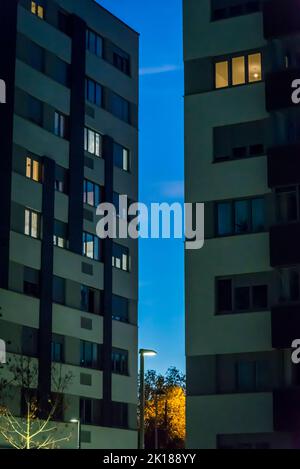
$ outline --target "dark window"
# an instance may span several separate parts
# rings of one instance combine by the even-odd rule
[[[59,192],[67,194],[68,192],[68,170],[60,166],[56,165],[55,172],[55,190]]]
[[[114,146],[113,150],[114,156],[114,165],[125,171],[130,171],[130,154],[129,150],[122,146],[114,142]]]
[[[30,120],[36,124],[42,126],[43,122],[43,103],[35,98],[31,97],[33,96],[28,96],[28,116],[29,120]]]
[[[260,285],[258,286],[254,286],[252,290],[253,299],[253,308],[258,310],[261,309],[267,309],[268,307],[268,287],[265,285]]]
[[[40,282],[39,278],[40,276],[39,271],[32,269],[28,267],[24,267],[24,277],[23,290],[24,294],[38,298],[40,294]]]
[[[22,354],[26,356],[32,357],[36,357],[38,353],[38,331],[39,330],[28,327],[23,326],[22,331]]]
[[[109,110],[113,115],[122,120],[128,123],[130,123],[130,105],[128,101],[124,98],[112,92],[110,94],[110,105]]]
[[[86,78],[86,100],[99,107],[102,107],[103,91],[103,89],[101,85],[93,80],[89,78]]]
[[[82,424],[86,425],[90,425],[93,423],[92,418],[92,400],[90,399],[85,399],[81,398],[80,401],[80,419]]]
[[[223,279],[217,281],[217,307],[219,312],[231,312],[232,310],[232,283],[230,279]]]
[[[53,279],[53,302],[55,303],[64,305],[65,303],[65,279],[58,277],[54,276]]]
[[[124,403],[112,402],[111,405],[111,410],[110,414],[111,418],[111,423],[112,427],[128,428],[128,404]]]
[[[103,38],[91,30],[89,28],[86,32],[86,48],[93,54],[97,55],[98,57],[102,57],[103,53]]]
[[[64,33],[69,36],[72,36],[72,29],[71,16],[67,13],[66,12],[61,10],[62,11],[58,11],[58,29]]]
[[[86,180],[84,180],[84,203],[93,207],[98,207],[101,201],[101,190],[100,186],[90,181]]]
[[[28,46],[29,50],[28,57],[28,65],[41,72],[42,73],[44,73],[45,67],[45,51],[43,48],[31,41],[29,42],[28,40]]]
[[[295,221],[299,219],[299,201],[298,203],[299,198],[298,193],[299,189],[295,186],[290,186],[292,187],[288,187],[276,189],[276,197],[277,219],[278,223],[285,223]]]
[[[93,289],[87,286],[82,285],[81,288],[81,310],[87,312],[94,314],[100,315],[102,310],[102,298],[101,291]]]
[[[260,232],[265,229],[265,202],[264,198],[256,198],[254,199],[250,199],[227,202],[223,202],[217,203],[217,235],[222,236],[234,234],[253,233]]]
[[[125,74],[130,75],[130,60],[129,55],[121,50],[115,46],[114,45],[113,56],[113,65]]]
[[[92,343],[93,342],[80,341],[80,364],[82,367],[91,368],[97,368],[99,365],[99,348],[98,344]]]
[[[128,352],[126,351],[117,349],[113,349],[112,352],[112,372],[118,374],[127,375],[128,373]]]
[[[235,309],[239,311],[245,311],[250,309],[250,288],[248,287],[237,287],[239,288],[235,288]]]
[[[56,363],[62,363],[64,362],[63,345],[63,337],[60,341],[56,341],[58,340],[54,338],[54,339],[52,342],[52,361]]]
[[[221,20],[236,16],[250,14],[255,13],[262,10],[262,6],[265,0],[250,0],[246,2],[245,0],[241,0],[238,2],[235,0],[231,1],[225,0],[212,0],[212,20],[215,21]]]
[[[129,299],[114,295],[112,297],[112,318],[115,320],[123,322],[128,322],[129,318]]]

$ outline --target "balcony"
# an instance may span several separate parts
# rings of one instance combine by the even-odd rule
[[[300,107],[300,103],[296,104],[292,101],[292,94],[294,90],[292,87],[293,80],[300,79],[300,69],[286,69],[271,73],[266,76],[265,84],[266,90],[266,108],[268,112],[275,111],[287,108],[295,108]],[[300,18],[300,14],[298,13],[299,18]]]
[[[268,184],[270,188],[287,185],[293,185],[300,184],[300,144],[292,144],[290,145],[283,145],[270,148],[267,153],[268,157]]]
[[[273,393],[273,406],[274,430],[280,432],[298,432],[300,429],[300,389],[294,388],[289,389],[275,390]]]
[[[271,0],[264,3],[263,19],[264,17],[264,38],[269,39],[294,34],[300,31],[299,0],[278,0]]]
[[[270,228],[270,262],[272,267],[293,265],[300,263],[300,223],[290,223],[290,224],[274,226]]]
[[[272,347],[281,349],[286,348],[290,348],[292,343],[294,339],[300,337],[300,305],[283,305],[272,308],[271,315],[272,344]]]

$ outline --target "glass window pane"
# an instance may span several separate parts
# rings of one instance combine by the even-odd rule
[[[91,182],[87,182],[87,203],[92,206],[94,206],[94,186]]]
[[[290,290],[290,300],[293,301],[298,301],[299,299],[300,294],[299,287],[299,272],[295,270],[291,270],[290,273],[290,280],[289,284]]]
[[[249,216],[249,204],[247,200],[243,201],[241,201],[235,202],[234,207],[235,205],[235,233],[245,233],[250,231]]]
[[[37,6],[35,1],[32,1],[31,4],[31,12],[34,14],[36,14],[36,10]]]
[[[255,53],[257,54],[252,54],[248,56],[248,64],[249,82],[254,82],[263,80],[262,79],[262,72],[261,57],[261,53]]]
[[[255,389],[255,364],[252,362],[239,362],[237,365],[238,390],[243,391],[250,391]]]
[[[35,238],[39,237],[38,236],[38,215],[36,213],[32,212],[31,215],[31,236]]]
[[[98,57],[102,57],[102,38],[99,36],[97,36],[96,41],[96,54]]]
[[[99,252],[99,242],[98,238],[95,237],[94,240],[94,258],[95,260],[99,260],[100,259]]]
[[[230,279],[221,279],[223,280],[218,280],[217,285],[217,308],[219,312],[231,312],[232,310],[232,283]]]
[[[100,107],[101,107],[102,103],[102,87],[98,84],[96,84],[96,87],[95,92],[96,90],[95,99],[95,104]]]
[[[254,232],[263,231],[265,228],[265,203],[263,198],[260,198],[252,200],[252,229]]]
[[[128,258],[127,254],[123,254],[122,257],[122,266],[123,270],[127,271],[128,269]]]
[[[88,151],[88,131],[85,127],[84,132],[84,150],[87,151]]]
[[[246,80],[245,77],[245,57],[237,57],[232,59],[232,81],[233,85],[237,85],[244,84]]]
[[[221,235],[227,235],[232,233],[232,212],[231,203],[219,203],[218,206],[218,234]]]
[[[37,182],[39,181],[39,163],[36,161],[34,160],[32,161],[33,165],[32,179]]]
[[[268,306],[268,286],[266,285],[262,285],[258,286],[254,286],[252,290],[253,302],[253,308],[256,309],[266,309]]]
[[[100,203],[100,187],[97,185],[95,185],[94,188],[94,196],[95,198],[94,203],[97,208]]]
[[[88,100],[93,103],[95,102],[95,84],[92,80],[88,80]]]
[[[92,154],[95,154],[95,134],[92,130],[88,130],[88,152]]]
[[[124,148],[123,151],[123,170],[125,171],[129,171],[129,152],[128,150]]]
[[[216,88],[220,88],[227,87],[229,84],[228,65],[228,61],[222,61],[224,62],[219,62],[215,64],[215,76]]]
[[[25,222],[24,231],[25,235],[30,235],[30,211],[26,209],[25,212]]]
[[[38,6],[38,15],[42,20],[44,17],[44,10],[42,6]]]
[[[96,138],[95,151],[95,155],[99,157],[100,157],[101,149],[100,151],[101,137],[97,132],[95,136]]]
[[[31,178],[32,173],[31,169],[32,171],[32,162],[31,158],[27,157],[26,160],[26,176],[27,178]]]
[[[238,311],[245,311],[250,309],[250,288],[248,287],[237,287],[239,288],[235,288],[234,293],[235,291],[235,310]]]
[[[94,240],[92,235],[88,234],[86,236],[86,256],[92,259],[94,258]]]
[[[295,187],[289,187],[289,188],[277,190],[276,197],[277,212],[278,222],[286,222],[293,221],[297,220],[298,216],[297,211],[298,213],[297,206],[297,196]]]

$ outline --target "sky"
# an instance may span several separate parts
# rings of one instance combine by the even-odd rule
[[[139,201],[148,204],[152,202],[183,202],[184,183],[183,132],[183,70],[182,47],[182,23],[181,0],[99,0],[99,3],[140,33],[140,95],[139,148],[139,184],[140,188]],[[185,372],[184,343],[184,245],[181,239],[162,240],[140,240],[139,265],[139,347],[155,349],[158,353],[157,357],[146,359],[145,367],[163,373],[172,365]]]

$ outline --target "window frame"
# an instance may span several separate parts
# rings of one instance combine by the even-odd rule
[[[25,207],[24,214],[24,235],[31,238],[38,240],[41,238],[41,214],[35,210]],[[36,221],[33,220],[34,217],[36,217]],[[27,215],[28,217],[28,224],[27,223]],[[28,230],[27,231],[27,226],[28,226]]]
[[[213,90],[216,91],[229,89],[236,88],[243,86],[254,85],[258,83],[262,83],[265,79],[264,66],[265,59],[264,58],[264,49],[252,49],[254,50],[245,51],[227,55],[218,56],[213,58],[212,62],[213,72]],[[234,85],[233,82],[233,59],[243,58],[245,66],[245,81],[246,82]],[[260,65],[261,79],[254,81],[249,81],[249,57],[256,54],[260,54]],[[221,87],[217,87],[216,74],[216,69],[217,63],[227,62],[228,72],[228,85]]]
[[[87,258],[96,261],[100,261],[101,263],[101,243],[99,238],[95,235],[86,231],[83,231],[82,242],[82,255]],[[93,242],[93,258],[88,255],[89,250],[88,249],[88,243],[91,243],[89,242]],[[88,237],[92,237],[92,240],[88,241]]]
[[[90,155],[91,155],[97,158],[103,158],[103,136],[101,133],[90,128],[85,126],[84,129],[84,151]],[[93,144],[94,150],[92,153],[90,150],[90,136],[92,136],[93,134],[93,140],[94,140]],[[99,155],[97,151],[97,150],[97,146],[99,149]]]

